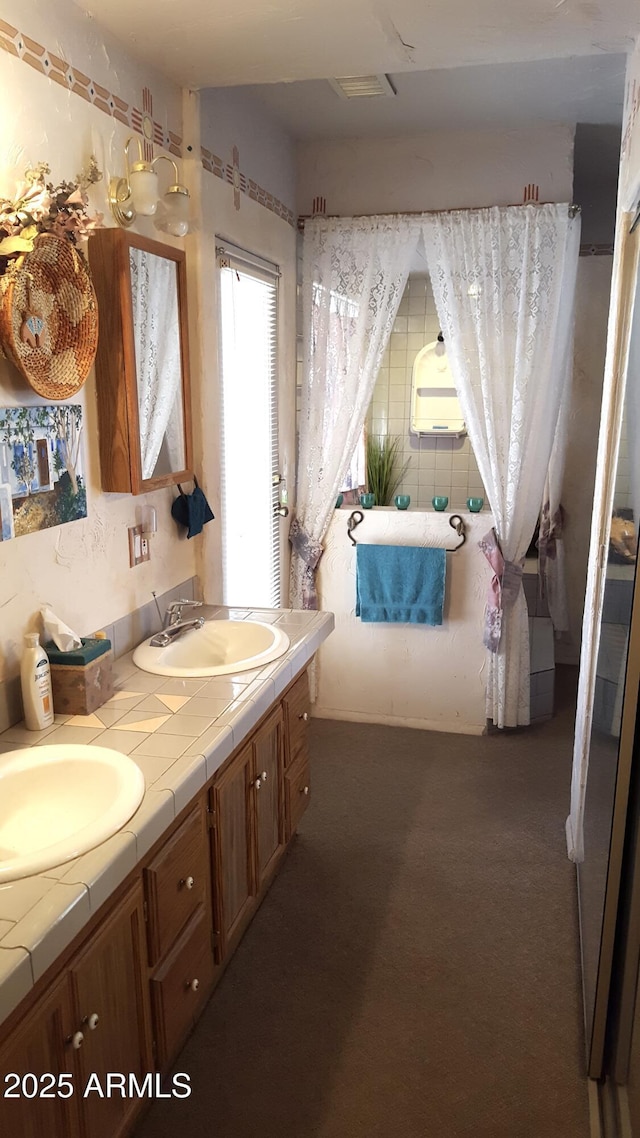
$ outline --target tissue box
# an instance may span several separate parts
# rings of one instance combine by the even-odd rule
[[[60,651],[51,640],[44,647],[50,662],[54,711],[59,714],[88,715],[97,709],[113,695],[113,683],[112,666],[113,656],[110,640],[82,638],[82,647],[66,652]]]

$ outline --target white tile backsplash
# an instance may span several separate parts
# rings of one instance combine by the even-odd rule
[[[411,460],[397,492],[410,494],[412,507],[431,508],[431,498],[436,494],[449,496],[449,509],[466,509],[466,499],[470,496],[485,497],[485,510],[490,508],[468,437],[460,439],[420,437],[410,433],[410,410],[412,369],[416,354],[424,345],[436,339],[439,327],[430,280],[426,274],[410,275],[376,383],[367,421],[368,430],[375,435],[389,433],[401,437],[401,464]]]

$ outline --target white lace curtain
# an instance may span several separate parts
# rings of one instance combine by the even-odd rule
[[[298,607],[317,608],[315,574],[336,496],[363,426],[382,354],[390,333],[414,253],[422,235],[438,313],[469,434],[496,521],[496,532],[484,546],[494,572],[489,606],[487,714],[498,727],[529,723],[529,655],[527,609],[521,582],[521,564],[539,515],[570,356],[580,225],[566,204],[495,208],[407,217],[373,217],[358,219],[317,219],[306,223],[303,250],[303,320],[304,366],[296,507],[291,529],[291,604]]]
[[[142,474],[143,479],[152,478],[163,444],[167,446],[168,469],[181,470],[185,465],[182,424],[181,389],[181,363],[176,266],[175,261],[150,254],[141,249],[130,248],[130,263],[134,335],[138,392],[139,427]]]
[[[501,207],[424,216],[423,231],[428,265],[439,317],[468,432],[494,515],[497,544],[487,554],[495,571],[488,613],[493,622],[485,640],[490,645],[487,690],[487,715],[499,728],[529,723],[529,654],[527,609],[521,582],[521,565],[539,514],[562,397],[571,342],[580,223],[565,203],[540,206]]]
[[[290,601],[293,607],[316,608],[315,573],[335,501],[363,426],[381,361],[402,296],[420,231],[414,219],[397,217],[368,217],[359,219],[314,219],[305,224],[303,251],[303,316],[304,376],[299,431],[299,451],[295,517],[289,530],[292,547]]]

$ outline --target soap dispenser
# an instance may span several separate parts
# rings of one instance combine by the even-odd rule
[[[25,649],[21,665],[21,683],[25,722],[27,729],[36,731],[45,729],[53,724],[54,716],[51,677],[49,660],[39,641],[39,633],[26,633],[25,638]]]

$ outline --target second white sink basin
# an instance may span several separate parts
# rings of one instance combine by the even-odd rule
[[[189,629],[164,647],[152,647],[148,639],[133,652],[133,662],[139,668],[153,674],[185,678],[224,675],[258,668],[280,657],[289,647],[289,637],[275,625],[249,620],[208,620],[201,628]]]
[[[145,791],[144,777],[139,767],[125,755],[110,749],[94,746],[66,744],[52,744],[15,751],[0,760],[0,884],[36,874],[64,863],[97,846],[121,829],[137,810]]]

